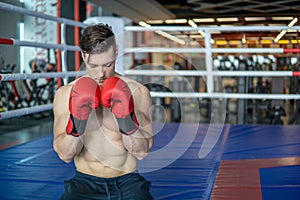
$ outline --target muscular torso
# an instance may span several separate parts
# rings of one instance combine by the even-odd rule
[[[113,177],[125,174],[136,170],[136,159],[130,154],[126,150],[123,145],[122,138],[122,134],[120,134],[114,117],[109,109],[101,106],[100,108],[90,114],[86,130],[82,138],[84,146],[80,154],[75,157],[75,164],[78,171],[92,175],[100,177]]]
[[[126,81],[132,93],[135,104],[135,111],[141,127],[132,135],[128,136],[120,133],[118,125],[115,118],[112,113],[110,108],[106,108],[101,105],[100,107],[90,113],[85,131],[80,137],[74,137],[65,133],[65,128],[70,116],[69,107],[69,98],[71,89],[75,82],[73,82],[61,88],[56,94],[53,105],[54,109],[54,148],[62,160],[69,162],[73,159],[77,170],[84,173],[99,177],[107,178],[114,177],[136,171],[137,167],[137,159],[143,159],[147,154],[153,143],[151,120],[150,121],[149,110],[151,106],[151,98],[147,90],[139,84],[125,78],[121,78]]]

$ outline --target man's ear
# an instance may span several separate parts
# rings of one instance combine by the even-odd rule
[[[81,56],[84,62],[88,62],[89,56],[90,55],[81,51]]]
[[[118,51],[119,47],[120,46],[116,45],[115,54],[115,58],[119,57],[118,56]]]
[[[83,52],[81,50],[81,56],[83,60],[85,60],[85,56]]]

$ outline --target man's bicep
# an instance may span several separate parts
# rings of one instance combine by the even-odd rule
[[[140,97],[137,102],[138,102],[137,109],[138,114],[139,112],[140,117],[139,122],[141,126],[146,126],[152,123],[152,100],[149,92],[148,89],[144,88],[141,88],[141,94],[139,95]]]
[[[65,134],[66,136],[66,127],[69,116],[68,106],[68,102],[70,102],[66,98],[68,91],[66,87],[63,87],[58,90],[55,95],[53,103],[54,122],[53,127],[53,132],[54,136],[53,143],[54,150],[59,154],[64,151],[61,150],[61,144]]]
[[[139,99],[137,108],[138,110],[138,118],[140,129],[141,130],[142,130],[144,137],[147,138],[151,139],[153,135],[152,120],[152,100],[149,91],[146,87],[143,86],[143,88],[140,88],[140,96],[141,98]]]
[[[69,117],[68,103],[68,99],[67,95],[69,91],[68,88],[60,88],[62,89],[58,90],[55,96],[53,103],[54,122],[54,135],[61,134],[59,133],[65,132],[65,128]]]

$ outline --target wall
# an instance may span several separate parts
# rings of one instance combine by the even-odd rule
[[[18,38],[18,24],[22,19],[22,15],[1,10],[0,13],[0,37],[3,38]],[[5,61],[5,64],[19,64],[19,55],[18,57],[19,48],[17,47],[6,45],[1,45],[0,43],[0,60],[2,57]],[[19,6],[23,5],[18,1],[5,0],[1,0],[1,2]]]

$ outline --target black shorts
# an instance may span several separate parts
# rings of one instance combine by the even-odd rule
[[[149,191],[152,183],[148,181],[138,173],[131,173],[117,177],[113,178],[101,178],[85,174],[77,171],[73,178],[64,182],[65,191],[62,195],[60,199],[63,200],[74,200],[78,199],[83,200],[91,199],[120,200],[152,200],[153,198]]]

